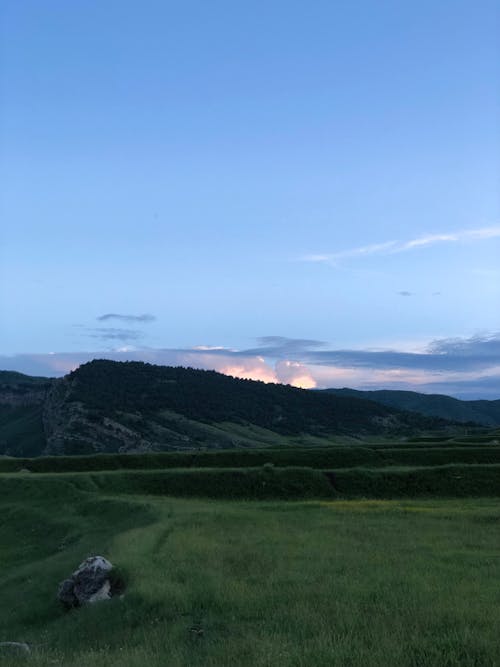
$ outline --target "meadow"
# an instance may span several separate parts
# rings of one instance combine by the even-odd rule
[[[122,471],[96,474],[1,474],[0,479],[2,549],[0,553],[0,641],[28,642],[33,649],[27,655],[1,650],[1,666],[19,665],[75,667],[276,667],[497,667],[500,663],[500,640],[498,630],[499,589],[500,507],[496,498],[341,499],[255,500],[183,498],[148,492],[147,486],[123,487]],[[98,553],[110,559],[128,583],[124,597],[64,613],[55,599],[57,586],[86,556]]]

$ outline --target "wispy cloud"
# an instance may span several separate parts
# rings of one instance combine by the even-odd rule
[[[116,320],[124,322],[135,322],[146,323],[151,322],[156,320],[155,316],[151,314],[143,314],[137,315],[125,314],[111,313],[107,313],[95,318],[99,321],[103,321]]]
[[[129,329],[116,328],[100,327],[101,328],[88,329],[89,333],[85,334],[87,337],[100,339],[103,340],[114,340],[126,342],[126,341],[139,340],[145,335],[140,331]]]
[[[405,297],[409,297],[414,295],[414,293],[412,292],[403,290],[398,292],[398,295]]]
[[[465,243],[475,241],[486,240],[500,237],[500,225],[464,230],[448,233],[429,234],[406,241],[395,240],[358,247],[332,253],[311,254],[301,257],[302,261],[318,263],[325,263],[335,266],[343,260],[352,259],[358,259],[375,255],[391,255],[444,243]]]
[[[275,348],[280,350],[286,354],[292,354],[297,351],[313,348],[322,348],[326,346],[326,342],[313,339],[298,339],[279,336],[266,336],[257,338],[258,345],[269,349]]]
[[[335,264],[341,260],[353,258],[360,258],[376,254],[387,253],[394,249],[398,243],[397,241],[389,241],[387,242],[381,243],[358,247],[334,253],[326,254],[313,254],[304,256],[302,261],[315,262],[321,262]]]

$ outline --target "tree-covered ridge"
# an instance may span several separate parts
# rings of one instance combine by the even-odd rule
[[[436,394],[423,394],[418,392],[394,390],[363,391],[346,388],[338,389],[333,388],[322,391],[340,396],[364,399],[377,402],[383,405],[401,410],[411,411],[430,416],[434,416],[463,423],[472,422],[486,426],[495,426],[500,425],[500,400],[474,400],[464,401],[446,395]]]
[[[22,393],[36,389],[49,388],[54,381],[53,379],[45,377],[39,377],[26,375],[15,371],[10,371],[0,370],[0,391],[7,391],[9,390],[15,393]]]
[[[312,433],[320,435],[343,432],[376,432],[384,429],[391,420],[401,427],[434,428],[444,425],[444,421],[400,412],[367,400],[308,391],[289,386],[235,378],[212,371],[196,370],[191,368],[158,366],[140,362],[118,362],[103,360],[96,360],[81,366],[67,377],[71,388],[67,400],[80,402],[95,410],[138,412],[149,414],[164,409],[169,409],[188,418],[204,422],[247,422],[284,434]]]

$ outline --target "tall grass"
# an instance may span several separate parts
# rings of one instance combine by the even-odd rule
[[[68,482],[46,478],[32,499],[28,490],[39,482],[28,475],[23,485],[11,485],[1,499],[2,543],[0,575],[0,641],[28,641],[33,647],[29,657],[0,655],[1,666],[17,665],[80,667],[357,667],[493,667],[500,664],[497,588],[491,583],[499,579],[500,511],[496,500],[419,501],[235,502],[186,500],[148,496],[116,496],[102,491],[80,490]],[[103,554],[124,571],[128,582],[125,597],[65,613],[54,600],[57,583],[91,552]]]

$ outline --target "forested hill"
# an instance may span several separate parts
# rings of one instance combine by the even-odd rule
[[[434,394],[424,394],[416,392],[389,390],[361,391],[347,388],[337,389],[325,389],[321,393],[329,393],[341,397],[360,398],[377,402],[383,405],[401,410],[417,412],[424,415],[438,417],[459,422],[474,422],[486,426],[495,426],[500,425],[500,400],[477,400],[463,401],[446,395]]]
[[[99,360],[84,365],[68,376],[71,388],[68,398],[96,409],[153,412],[167,408],[190,419],[209,423],[224,422],[246,422],[287,435],[296,435],[300,433],[314,433],[323,434],[343,432],[356,433],[364,430],[374,432],[382,430],[384,421],[397,421],[400,426],[427,427],[442,425],[439,420],[422,420],[418,416],[400,413],[365,399],[319,394],[285,385],[234,378],[214,371],[196,370],[191,368],[158,366],[137,362],[116,362]]]
[[[299,389],[288,386],[233,378],[216,372],[177,367],[156,366],[140,362],[120,362],[96,360],[83,365],[63,378],[43,383],[33,405],[11,407],[4,401],[0,434],[0,453],[20,456],[46,454],[80,454],[107,451],[153,451],[188,448],[277,445],[289,443],[298,436],[326,438],[335,435],[360,437],[373,434],[402,436],[448,427],[449,423],[442,420],[399,411],[367,400]],[[29,423],[23,422],[24,409],[28,411]]]
[[[387,417],[395,412],[368,400],[317,394],[289,386],[235,378],[215,372],[188,368],[159,366],[136,362],[117,362],[98,360],[82,366],[67,377],[70,389],[66,400],[82,402],[89,407],[107,411],[120,410],[148,413],[167,408],[191,419],[204,422],[247,422],[285,434],[320,431],[326,433],[370,427],[374,419]]]

